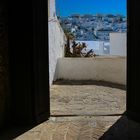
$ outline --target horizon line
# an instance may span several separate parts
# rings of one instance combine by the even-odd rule
[[[114,16],[119,15],[123,15],[121,16],[127,17],[127,13],[125,16],[125,14],[117,13],[112,14],[114,13],[86,13],[82,14],[76,13],[71,13],[73,14],[65,15],[61,15],[55,14],[58,16],[62,17],[66,17],[74,15],[81,15],[79,16],[88,15],[95,15],[99,14],[104,15],[109,15],[109,14]]]

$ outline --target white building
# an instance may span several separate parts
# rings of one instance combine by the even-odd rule
[[[71,28],[71,32],[73,33],[77,31],[76,30],[75,28]]]
[[[127,51],[126,46],[127,48],[127,44],[126,41],[127,43],[127,38],[126,33],[110,33],[110,55],[127,56],[125,55],[127,55]]]
[[[84,33],[84,31],[82,30],[80,30],[80,34],[83,35]]]
[[[90,50],[90,49],[94,49],[92,50],[98,55],[111,55],[109,54],[110,50],[109,52],[110,47],[110,43],[109,42],[101,41],[78,41],[78,40],[75,42],[79,43],[77,42],[82,43],[82,42],[86,43],[87,47],[87,49],[82,51],[85,52],[86,52]]]

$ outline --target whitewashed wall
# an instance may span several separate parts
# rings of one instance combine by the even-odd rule
[[[126,33],[110,33],[110,55],[111,55],[126,56],[127,54],[127,44],[126,41],[127,43],[127,38]]]
[[[49,12],[48,10],[49,16],[50,17],[52,17],[50,18],[55,17],[56,13],[55,15],[56,11],[55,4],[55,0],[48,0],[48,4],[49,8],[48,7]]]
[[[87,48],[86,52],[90,50],[91,49],[93,49],[96,54],[101,55],[109,55],[110,43],[109,42],[101,41],[80,41],[76,40],[77,44],[79,42],[80,43],[84,42],[85,44],[86,42]]]
[[[58,68],[57,79],[76,80],[95,80],[99,81],[100,80],[114,83],[126,85],[126,57],[116,57],[110,56],[106,57],[106,56],[104,57],[86,58],[63,58],[59,59],[58,64]]]
[[[64,46],[66,42],[66,38],[62,29],[59,23],[55,14],[54,15],[55,11],[55,0],[50,0],[50,15],[48,20],[49,24],[48,23],[49,33],[49,75],[50,85],[51,85],[53,80],[55,80],[55,75],[57,71],[56,69],[57,59],[63,57],[64,57]]]

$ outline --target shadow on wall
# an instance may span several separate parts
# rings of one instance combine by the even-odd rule
[[[128,119],[126,116],[122,116],[117,122],[108,129],[108,131],[107,131],[103,134],[104,135],[100,137],[99,140],[140,140],[140,124]]]

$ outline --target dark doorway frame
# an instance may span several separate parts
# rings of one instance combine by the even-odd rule
[[[48,65],[49,67],[48,46],[48,18],[47,20],[48,12],[48,5],[46,0],[33,0],[35,1],[27,0],[22,1],[14,0],[8,3],[9,8],[8,11],[9,23],[8,28],[9,34],[8,32],[9,40],[9,65],[10,83],[11,105],[11,115],[10,120],[13,124],[22,125],[34,124],[39,123],[48,119],[50,115],[49,88],[49,72]]]
[[[140,19],[139,21],[140,15],[139,8],[139,4],[137,0],[127,0],[127,16],[128,20],[127,25],[128,23],[127,32],[127,117],[138,122],[140,122],[140,96],[139,92],[140,90],[139,85],[140,75],[139,58],[139,50],[138,52],[139,46],[139,42],[140,24]]]

